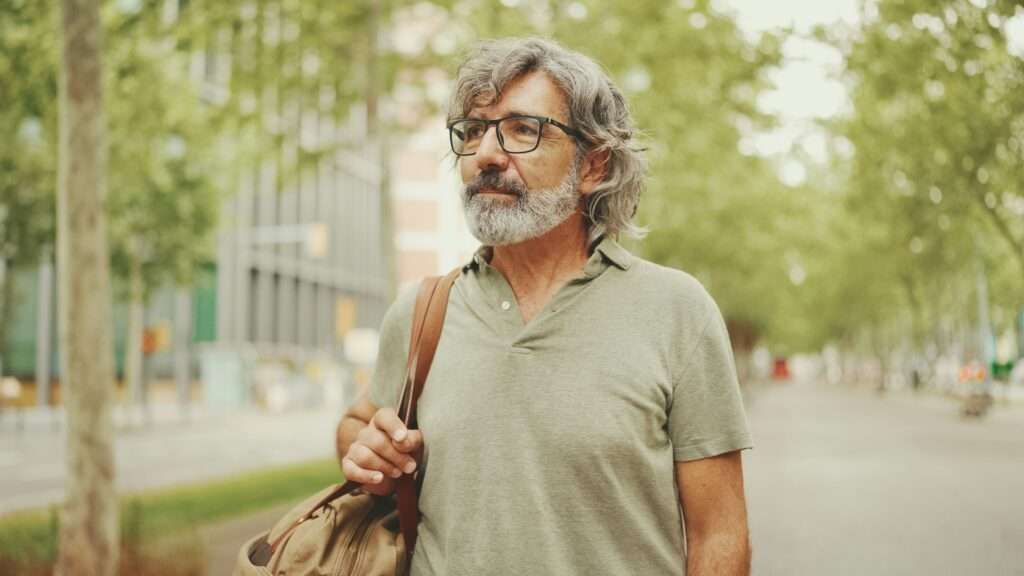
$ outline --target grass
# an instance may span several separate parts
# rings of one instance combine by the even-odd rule
[[[252,472],[211,481],[125,495],[120,496],[120,509],[122,549],[127,548],[128,557],[138,556],[137,550],[153,550],[156,542],[174,536],[181,538],[193,534],[201,526],[299,499],[342,479],[335,460],[329,459]],[[31,510],[0,517],[0,573],[7,573],[10,567],[14,574],[35,573],[37,568],[51,565],[56,556],[59,516],[57,506],[47,509]]]

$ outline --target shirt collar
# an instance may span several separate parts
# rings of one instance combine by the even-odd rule
[[[632,255],[614,239],[606,235],[602,235],[597,241],[594,253],[600,253],[609,261],[614,265],[622,270],[628,270],[631,264]]]
[[[596,240],[590,257],[584,267],[584,271],[587,276],[595,276],[604,270],[606,261],[622,270],[628,270],[631,264],[632,255],[612,238],[607,235],[603,235]],[[493,254],[493,246],[482,245],[476,250],[471,261],[463,267],[463,271],[467,272],[471,269],[480,269],[488,266]]]
[[[471,270],[479,270],[488,266],[490,260],[493,255],[493,247],[485,245],[481,245],[475,252],[470,262],[463,266],[463,272],[467,272]]]

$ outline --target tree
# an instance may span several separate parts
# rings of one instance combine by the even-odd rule
[[[113,397],[113,363],[109,261],[104,210],[106,155],[103,103],[103,72],[101,46],[100,2],[93,0],[63,0],[61,14],[61,59],[59,88],[58,253],[59,326],[64,399],[67,412],[68,450],[67,498],[61,518],[57,575],[107,576],[115,574],[119,555],[111,408]]]
[[[853,150],[844,200],[847,218],[872,231],[872,239],[860,246],[875,245],[871,262],[860,262],[861,270],[871,269],[871,287],[848,302],[862,302],[880,286],[887,285],[890,330],[895,324],[910,349],[947,348],[958,339],[949,337],[950,330],[968,333],[966,326],[977,321],[972,298],[979,259],[995,285],[993,304],[1012,311],[1024,302],[1024,198],[1018,177],[1024,156],[1024,61],[1008,49],[1007,22],[1022,10],[1019,2],[917,1],[884,1],[864,12],[864,24],[858,30],[834,30],[826,36],[844,53],[853,106],[852,114],[835,125],[837,135],[851,144]],[[1005,314],[1004,324],[1008,324],[1013,314]]]

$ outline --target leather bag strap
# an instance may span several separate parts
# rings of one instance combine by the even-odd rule
[[[409,378],[415,374],[415,368],[418,358],[418,351],[423,335],[429,308],[442,279],[441,277],[431,277],[423,280],[419,289],[414,310],[409,343],[406,366],[403,378],[403,387],[401,396],[398,406],[398,415],[407,428],[414,427],[411,418],[413,404],[419,397],[413,393],[414,382]]]
[[[410,348],[406,371],[405,384],[400,405],[402,409],[400,415],[408,429],[417,429],[417,404],[422,391],[440,339],[451,289],[462,269],[458,267],[442,279],[436,277],[425,281],[420,287],[410,340]],[[417,478],[411,475],[402,475],[397,481],[396,494],[400,528],[404,537],[407,565],[411,560],[417,538],[417,529],[419,521]],[[418,470],[416,474],[422,478],[422,471]]]

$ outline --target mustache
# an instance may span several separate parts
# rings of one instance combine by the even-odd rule
[[[525,196],[528,192],[527,188],[522,184],[512,180],[495,171],[484,171],[465,187],[466,194],[466,198],[469,199],[480,193],[483,189],[488,189],[521,197]]]

